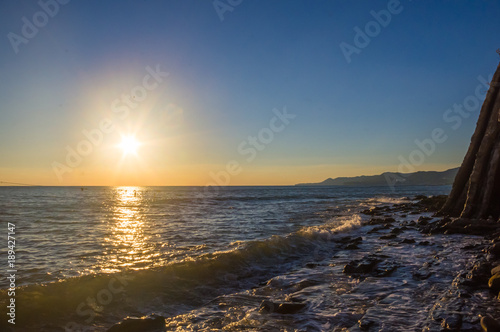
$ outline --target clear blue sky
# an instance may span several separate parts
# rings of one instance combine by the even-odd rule
[[[202,185],[213,180],[209,173],[224,170],[228,161],[237,160],[243,171],[231,176],[230,184],[285,184],[320,181],[327,177],[378,173],[398,170],[400,156],[407,158],[417,147],[414,141],[429,138],[433,129],[442,128],[448,137],[417,169],[439,170],[460,165],[480,110],[472,111],[457,129],[443,119],[443,114],[475,91],[478,76],[488,77],[496,68],[500,59],[495,50],[500,47],[500,3],[496,1],[401,1],[390,22],[347,62],[340,46],[342,42],[354,45],[355,27],[363,29],[374,18],[369,12],[385,10],[393,1],[280,1],[244,0],[219,16],[212,1],[72,1],[59,7],[58,12],[39,28],[35,36],[20,44],[16,53],[8,36],[10,32],[22,37],[23,16],[31,22],[42,7],[35,1],[1,1],[0,97],[0,181],[27,182],[60,185],[96,184],[123,185],[171,184]],[[154,68],[158,65],[169,74],[126,119],[117,123],[118,130],[108,134],[75,167],[66,165],[67,146],[75,148],[85,138],[81,130],[97,128],[103,118],[113,116],[112,102],[143,82],[147,66]],[[238,153],[239,146],[268,126],[275,114],[272,109],[284,109],[297,116],[248,162],[250,154]],[[135,134],[141,145],[134,158],[121,155],[114,145],[120,141],[120,134]],[[56,176],[53,162],[68,166],[72,170]]]

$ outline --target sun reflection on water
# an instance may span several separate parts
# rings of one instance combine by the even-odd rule
[[[100,269],[106,273],[117,272],[121,270],[129,268],[134,269],[140,269],[147,268],[152,261],[154,254],[151,249],[148,241],[150,237],[147,233],[147,227],[144,213],[146,209],[144,195],[145,193],[142,187],[120,187],[115,188],[114,201],[110,208],[112,214],[110,220],[109,232],[110,236],[105,238],[106,251],[104,257],[106,261]]]

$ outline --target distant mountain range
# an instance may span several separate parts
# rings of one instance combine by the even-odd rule
[[[296,186],[388,186],[402,186],[425,185],[452,185],[459,168],[455,168],[440,172],[434,171],[422,171],[411,173],[386,172],[379,175],[368,176],[346,177],[329,178],[319,183],[308,183],[296,184]]]

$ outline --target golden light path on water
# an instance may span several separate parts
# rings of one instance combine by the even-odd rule
[[[142,269],[150,267],[154,260],[159,254],[154,252],[154,245],[150,242],[151,236],[149,231],[152,225],[148,225],[147,214],[147,203],[144,197],[145,193],[144,188],[138,187],[119,187],[114,189],[114,200],[109,207],[111,213],[108,232],[109,236],[104,239],[104,245],[106,249],[101,265],[100,270],[105,273],[117,272],[126,269]]]

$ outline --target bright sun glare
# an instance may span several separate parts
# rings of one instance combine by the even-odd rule
[[[124,155],[131,154],[136,154],[138,148],[140,144],[133,136],[124,136],[121,141],[120,146],[123,151]]]

